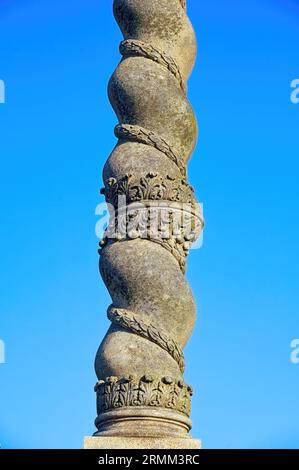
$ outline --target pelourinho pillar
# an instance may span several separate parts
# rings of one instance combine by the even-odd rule
[[[186,166],[196,142],[197,128],[194,113],[186,97],[186,82],[193,66],[196,54],[196,42],[194,32],[186,13],[185,0],[114,0],[114,14],[125,39],[120,44],[121,61],[109,82],[109,97],[119,122],[115,129],[118,142],[108,159],[103,170],[104,187],[102,191],[110,210],[110,224],[100,245],[100,272],[112,299],[112,305],[107,309],[111,325],[97,352],[95,365],[98,381],[96,386],[97,406],[96,432],[93,437],[85,439],[85,448],[199,448],[200,442],[191,438],[190,403],[192,389],[184,380],[184,349],[194,326],[196,311],[193,296],[185,277],[186,260],[190,247],[200,234],[203,224],[200,209],[195,199],[193,188],[187,182]]]

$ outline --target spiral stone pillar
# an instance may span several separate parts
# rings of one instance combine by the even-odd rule
[[[98,382],[95,388],[97,396],[97,433],[85,441],[85,448],[198,448],[200,444],[190,436],[190,403],[192,389],[184,380],[184,349],[194,326],[196,311],[193,296],[185,277],[186,260],[190,247],[199,235],[203,225],[200,209],[195,199],[193,188],[188,184],[186,166],[195,146],[197,131],[195,116],[186,96],[186,82],[193,66],[196,54],[196,42],[194,32],[186,13],[185,0],[114,0],[114,16],[125,38],[120,45],[121,61],[109,82],[109,98],[118,119],[115,133],[118,141],[104,167],[103,173],[104,187],[102,191],[110,210],[110,222],[100,246],[100,272],[112,299],[112,304],[107,311],[111,325],[98,350],[95,363]]]

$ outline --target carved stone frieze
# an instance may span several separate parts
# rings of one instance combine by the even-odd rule
[[[178,381],[170,377],[159,378],[151,376],[144,376],[140,378],[134,376],[122,377],[124,378],[113,377],[109,377],[104,380],[100,380],[95,386],[95,390],[97,394],[97,408],[98,414],[112,410],[127,407],[138,407],[144,406],[171,409],[185,414],[189,416],[191,407],[190,398],[192,395],[192,388],[181,381]]]
[[[119,196],[125,196],[127,205],[128,204],[139,201],[144,201],[148,200],[153,201],[162,201],[179,202],[194,205],[196,202],[194,195],[194,189],[187,183],[185,179],[180,179],[169,175],[163,176],[153,172],[148,172],[144,176],[137,178],[132,174],[127,174],[119,180],[112,177],[105,182],[105,187],[100,192],[106,196],[106,202],[111,204],[115,207],[117,207],[119,202]]]

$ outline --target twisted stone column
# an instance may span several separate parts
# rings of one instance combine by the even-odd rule
[[[103,190],[111,215],[110,224],[100,245],[100,272],[112,299],[112,305],[107,309],[111,325],[97,353],[95,367],[99,381],[96,386],[98,416],[96,420],[98,431],[94,436],[114,438],[182,439],[189,444],[191,387],[183,380],[184,364],[183,349],[192,332],[196,315],[193,295],[184,276],[187,253],[202,229],[203,221],[192,189],[187,182],[186,166],[195,145],[197,133],[195,116],[186,97],[186,82],[194,63],[196,52],[196,42],[194,32],[186,13],[185,0],[114,0],[114,15],[124,37],[120,45],[121,60],[109,83],[109,97],[119,122],[115,129],[118,142],[108,159],[103,170],[104,186]]]

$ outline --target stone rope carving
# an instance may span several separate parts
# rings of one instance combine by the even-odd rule
[[[186,85],[183,80],[180,70],[178,66],[173,59],[149,44],[144,43],[140,41],[134,40],[128,40],[120,42],[120,52],[124,57],[135,56],[141,56],[148,59],[152,60],[165,67],[171,72],[178,81],[180,86],[185,93],[186,89]]]
[[[181,157],[177,156],[169,144],[162,138],[158,136],[153,132],[143,128],[139,126],[127,125],[117,125],[115,128],[115,136],[121,140],[126,140],[134,142],[141,143],[155,147],[158,150],[162,152],[172,161],[177,165],[183,177],[186,177],[186,167],[184,162]]]
[[[179,365],[181,371],[184,372],[184,356],[182,351],[172,338],[171,340],[161,328],[159,329],[151,323],[146,323],[139,318],[139,320],[133,313],[126,310],[115,308],[111,305],[107,312],[108,319],[112,322],[131,332],[149,340],[156,344],[169,353]]]
[[[110,101],[118,119],[115,134],[118,140],[103,169],[104,188],[100,192],[105,196],[110,215],[110,222],[100,243],[100,272],[112,299],[112,305],[107,312],[111,325],[97,352],[95,367],[99,382],[96,386],[97,402],[96,436],[124,436],[128,435],[164,437],[175,435],[185,437],[191,426],[189,418],[192,389],[183,382],[184,362],[183,350],[193,330],[196,314],[194,299],[185,277],[186,259],[192,244],[196,241],[203,227],[202,215],[192,187],[187,183],[186,166],[196,144],[197,126],[193,110],[186,96],[186,82],[192,70],[196,54],[196,41],[192,26],[186,14],[186,2],[182,0],[113,0],[114,15],[123,35],[120,51],[123,57],[110,80],[108,90]]]

